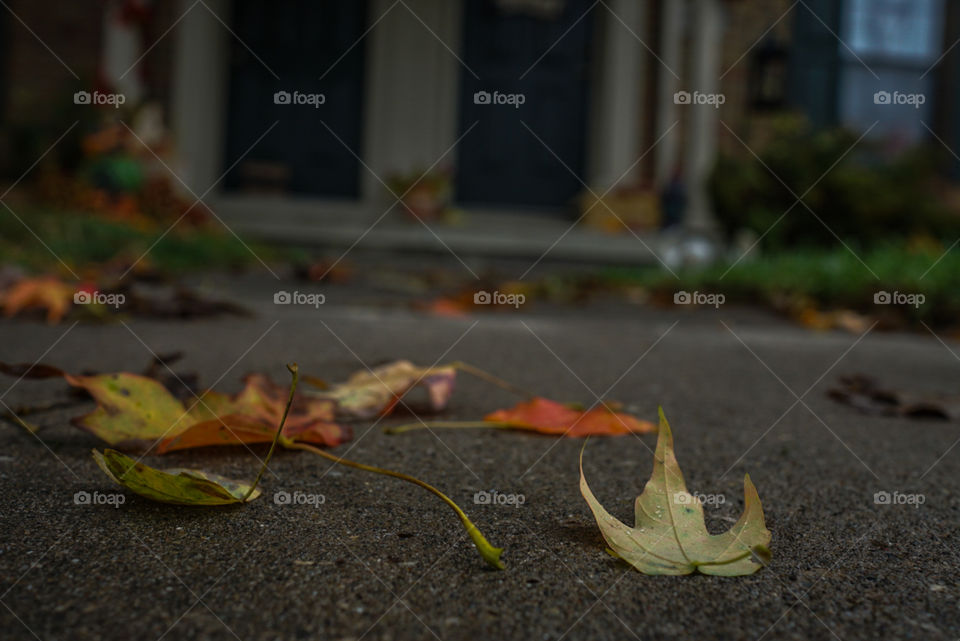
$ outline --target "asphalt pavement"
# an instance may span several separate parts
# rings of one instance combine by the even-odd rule
[[[128,319],[123,323],[46,325],[30,319],[0,319],[0,361],[50,363],[72,370],[141,370],[154,352],[185,351],[176,367],[223,391],[237,391],[244,371],[262,371],[285,383],[284,362],[297,361],[302,371],[335,381],[359,369],[404,357],[423,365],[461,359],[553,399],[591,404],[601,397],[627,403],[640,417],[653,420],[661,404],[673,427],[677,455],[691,491],[724,497],[706,508],[710,531],[727,529],[743,508],[743,474],[749,472],[758,489],[772,536],[772,564],[753,575],[739,578],[645,576],[609,557],[578,487],[577,458],[582,441],[492,430],[421,431],[390,437],[381,428],[412,420],[404,415],[354,424],[354,440],[333,450],[342,456],[416,475],[450,494],[503,553],[506,571],[487,569],[449,508],[415,486],[331,464],[306,452],[280,452],[272,463],[259,499],[242,507],[186,508],[153,503],[123,491],[123,504],[76,504],[75,493],[121,493],[95,465],[90,452],[99,442],[68,423],[93,403],[37,415],[37,436],[4,422],[0,429],[0,627],[4,639],[569,639],[800,639],[957,639],[960,635],[960,449],[957,423],[862,415],[829,399],[824,392],[843,374],[870,373],[889,386],[924,392],[957,392],[960,344],[928,334],[811,332],[754,309],[528,308],[451,318],[426,315],[404,307],[358,304],[328,287],[323,306],[272,304],[273,282],[219,283],[220,292],[249,306],[254,315],[182,322]],[[651,469],[655,435],[590,439],[584,464],[592,489],[609,510],[627,522]],[[151,466],[196,467],[238,478],[253,478],[266,448],[213,448],[144,459]],[[474,420],[517,399],[478,380],[461,377],[444,420]],[[4,379],[0,399],[10,407],[46,402],[66,394],[63,382]],[[477,492],[522,496],[511,505],[474,503]],[[296,504],[274,502],[277,491],[313,498]]]

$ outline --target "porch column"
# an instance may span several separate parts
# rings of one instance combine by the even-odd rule
[[[395,4],[390,0],[371,0],[368,21],[376,24],[368,35],[369,70],[366,87],[366,121],[363,160],[383,181],[396,172],[423,172],[451,147],[458,135],[459,73],[468,73],[447,47],[460,56],[462,0],[407,0],[410,11],[401,3]],[[363,169],[362,198],[370,203],[388,202],[389,192],[371,173]],[[458,150],[452,149],[436,168],[455,166]]]
[[[666,0],[661,3],[661,49],[659,53],[660,62],[656,62],[658,73],[654,139],[660,141],[654,150],[656,184],[660,189],[669,182],[678,163],[680,134],[680,126],[670,129],[679,118],[679,110],[674,101],[674,95],[679,89],[679,76],[682,72],[682,45],[684,30],[684,16],[687,10],[687,0]]]
[[[719,122],[719,108],[711,104],[688,105],[689,116],[684,157],[684,180],[687,187],[687,209],[684,215],[684,226],[695,229],[711,229],[715,223],[707,187],[708,178],[716,158],[717,141]],[[720,63],[722,50],[723,8],[720,0],[693,0],[694,14],[694,30],[692,34],[691,84],[689,92],[698,91],[703,94],[716,94],[719,90]]]
[[[176,146],[177,166],[172,167],[197,194],[205,193],[221,175],[224,144],[224,122],[227,111],[226,103],[229,38],[230,34],[211,12],[224,19],[229,15],[229,3],[225,0],[205,0],[210,10],[190,0],[181,0],[178,4],[177,16],[189,10],[169,36],[176,38],[173,63],[171,109],[170,118]]]
[[[646,39],[648,0],[613,0],[608,2],[610,10],[594,9],[604,14],[599,60],[593,65],[599,79],[592,99],[591,134],[588,156],[590,160],[589,183],[591,187],[601,193],[615,184],[628,185],[635,184],[639,173],[639,164],[624,174],[637,160],[642,153],[640,124],[644,121],[642,94],[646,71],[643,61],[646,50],[637,38]]]

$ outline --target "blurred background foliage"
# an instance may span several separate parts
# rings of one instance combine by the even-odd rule
[[[903,243],[920,235],[952,241],[960,234],[960,217],[956,203],[956,188],[939,175],[946,151],[924,145],[903,150],[868,139],[859,140],[859,135],[844,129],[815,130],[802,118],[785,115],[774,122],[765,143],[757,147],[757,158],[748,153],[720,156],[710,180],[710,190],[718,220],[728,236],[745,228],[763,236],[760,247],[766,250],[806,247],[834,247],[840,238],[855,248],[866,249],[892,243]],[[793,204],[802,196],[802,203]]]

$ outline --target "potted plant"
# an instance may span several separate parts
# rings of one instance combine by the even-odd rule
[[[449,211],[452,188],[452,180],[449,170],[442,169],[424,171],[416,171],[404,174],[397,174],[388,179],[388,185],[394,198],[399,198],[398,207],[408,216],[412,219],[417,219],[425,221],[436,220],[444,216]]]

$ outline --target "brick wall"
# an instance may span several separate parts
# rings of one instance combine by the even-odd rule
[[[791,0],[740,0],[728,3],[728,13],[721,64],[721,74],[725,74],[721,82],[721,90],[727,99],[720,109],[720,117],[734,132],[751,146],[762,137],[772,115],[754,111],[751,107],[749,94],[751,60],[758,39],[771,37],[789,47],[794,16],[796,12],[806,10],[799,4],[791,9]],[[736,153],[745,152],[743,146],[722,124],[719,133],[721,150]]]
[[[27,0],[12,0],[6,2],[16,17],[10,15],[7,26],[8,39],[5,70],[3,74],[6,87],[5,124],[43,122],[55,117],[59,101],[68,100],[83,81],[87,84],[95,77],[101,33],[101,3],[88,0],[55,2],[39,2]],[[77,80],[74,73],[82,79]]]

